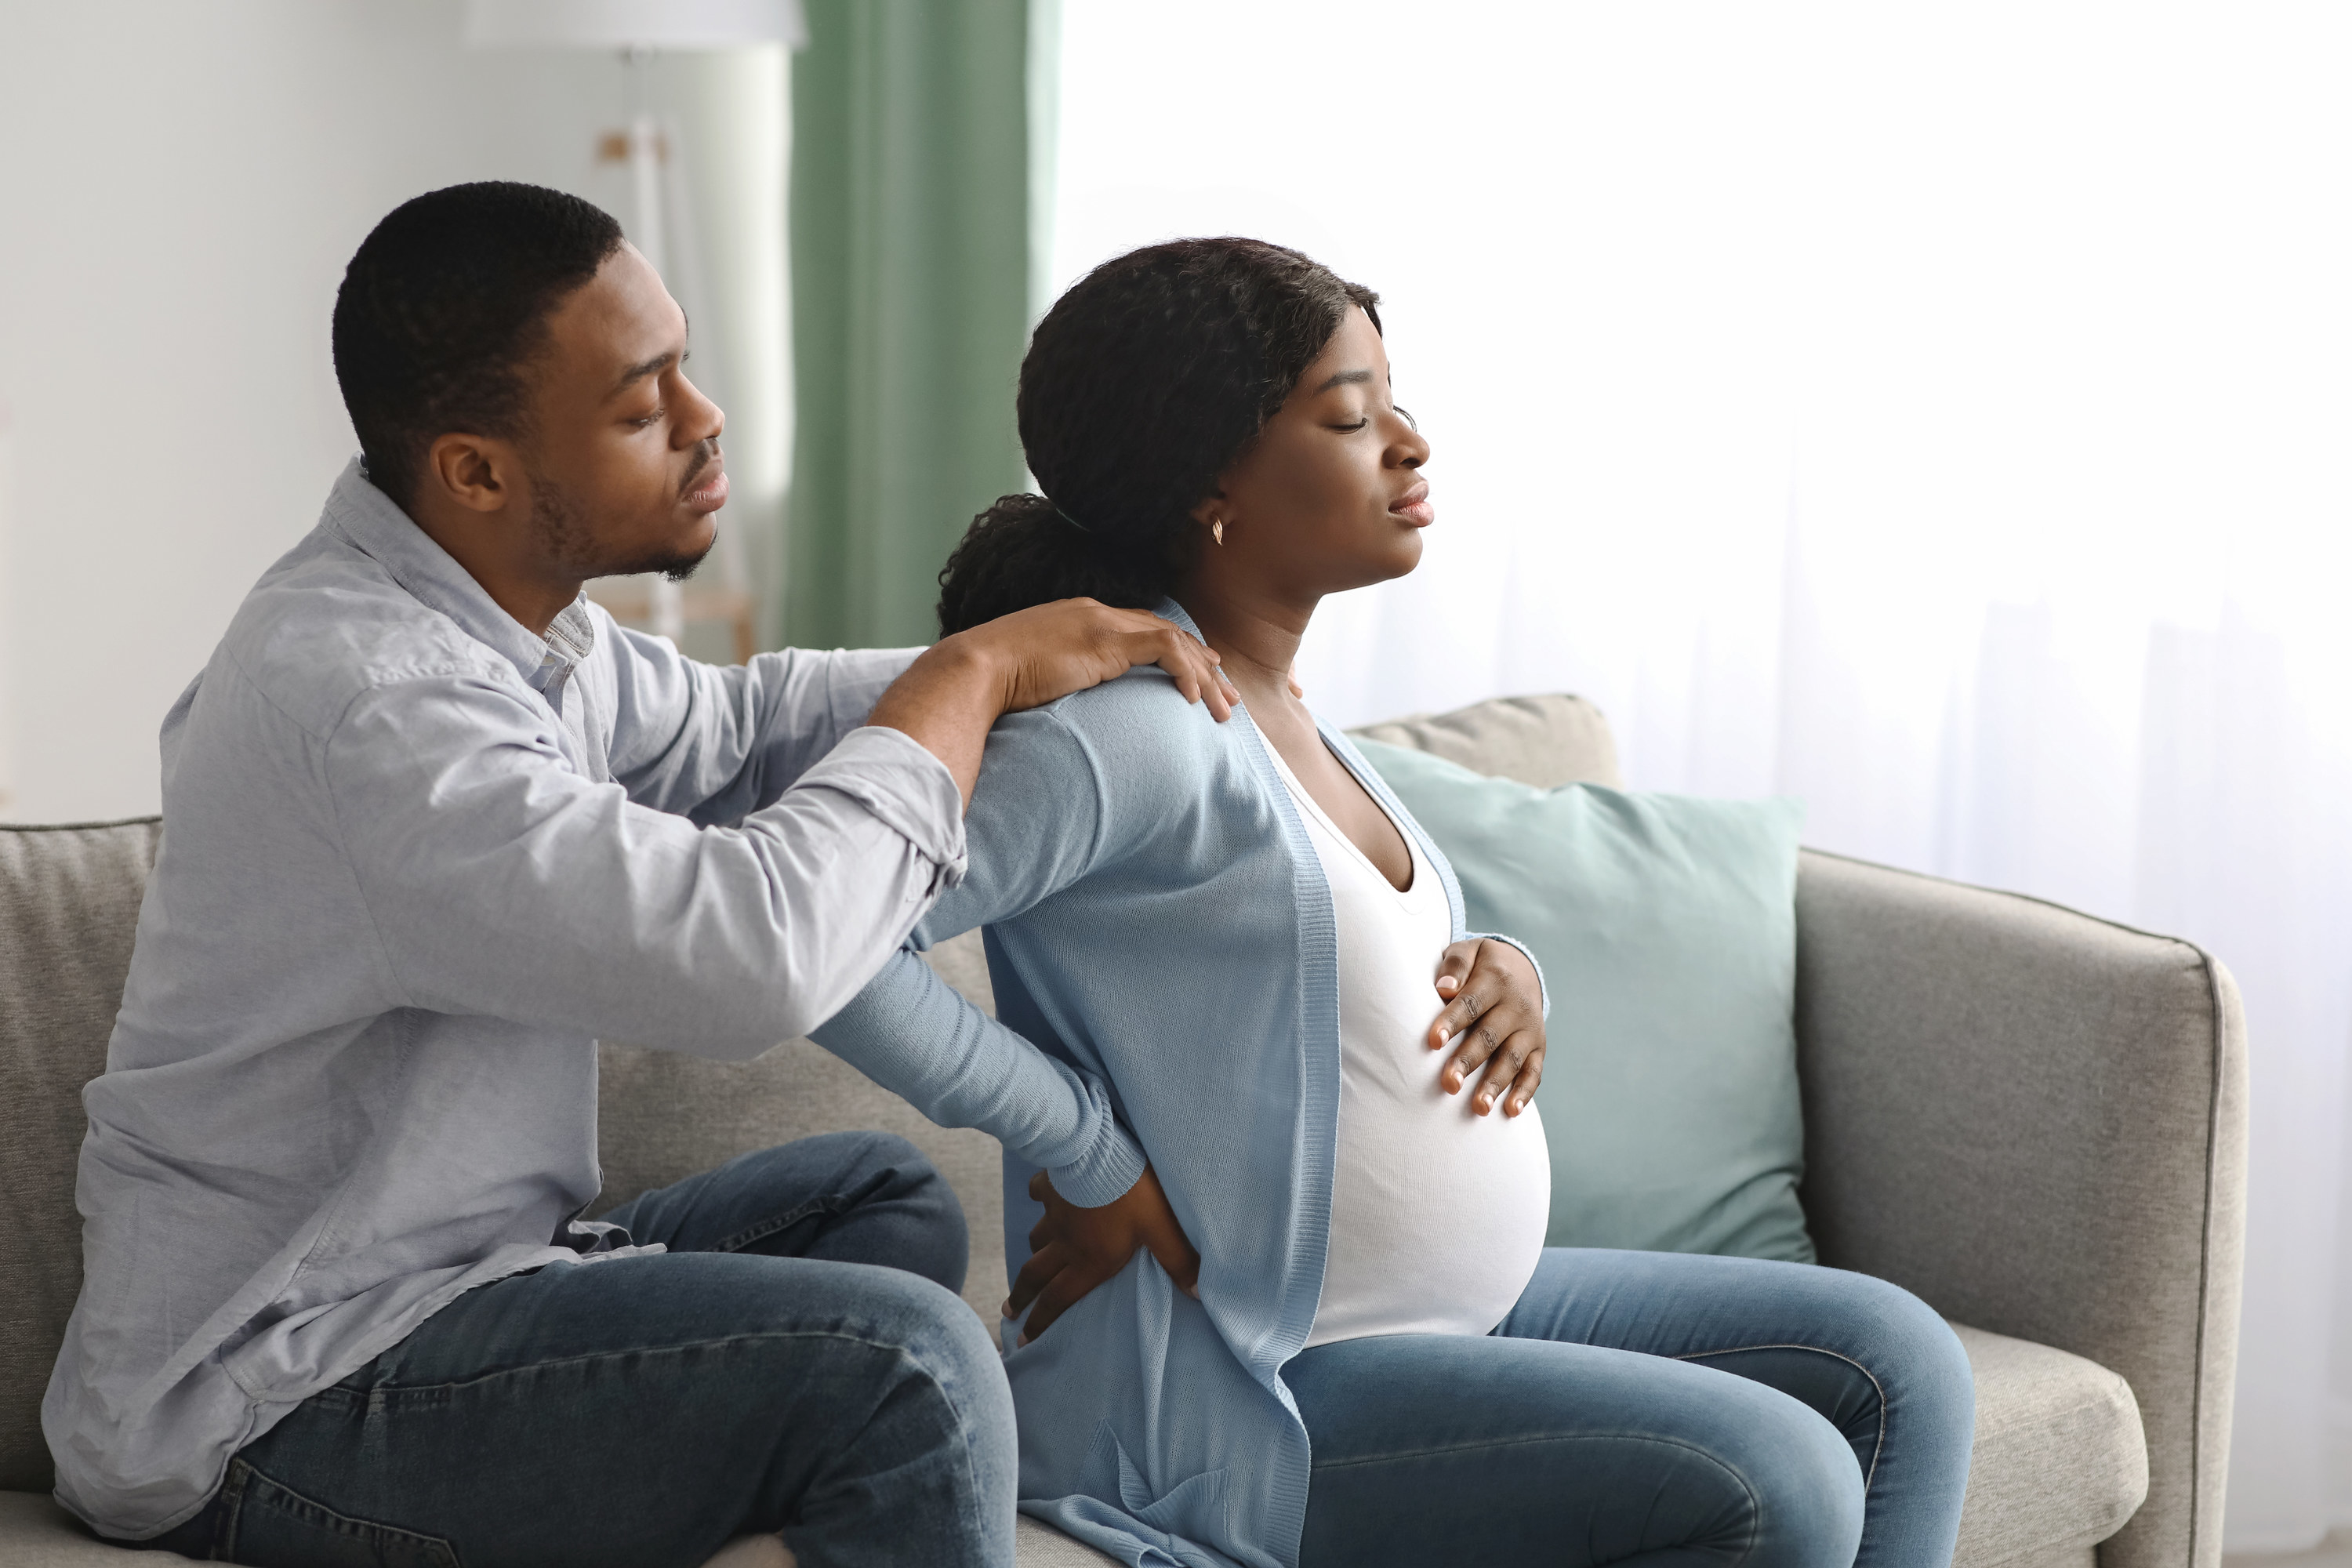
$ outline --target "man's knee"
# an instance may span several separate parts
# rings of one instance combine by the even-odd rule
[[[981,1518],[1010,1521],[1017,1478],[1017,1444],[1014,1410],[998,1348],[972,1309],[945,1288],[902,1272],[887,1271],[869,1277],[864,1309],[874,1337],[897,1352],[893,1369],[862,1426],[861,1440],[875,1446],[869,1463],[924,1463],[940,1468],[946,1491],[963,1497]]]
[[[904,1344],[908,1357],[956,1410],[974,1437],[993,1444],[1011,1445],[1014,1429],[1012,1399],[1000,1349],[978,1315],[959,1296],[929,1281],[907,1281],[914,1326]]]

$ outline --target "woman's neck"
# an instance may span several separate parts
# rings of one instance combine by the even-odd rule
[[[1298,703],[1290,688],[1291,673],[1299,645],[1316,607],[1316,601],[1296,605],[1254,595],[1244,597],[1217,591],[1197,579],[1177,596],[1210,647],[1219,654],[1224,672],[1247,705],[1262,716],[1286,710]]]

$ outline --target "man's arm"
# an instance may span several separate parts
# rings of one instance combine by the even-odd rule
[[[1217,671],[1214,653],[1155,616],[1076,599],[1026,610],[947,638],[930,648],[762,654],[745,666],[719,668],[685,658],[666,641],[604,623],[614,638],[618,693],[611,763],[615,777],[637,802],[706,824],[730,822],[767,805],[852,730],[868,722],[900,730],[941,758],[969,801],[987,730],[1003,712],[1037,705],[1149,662],[1161,665],[1191,700],[1205,700],[1221,720],[1229,715],[1233,694]]]
[[[687,817],[703,826],[732,823],[772,804],[804,772],[863,723],[876,700],[923,650],[919,648],[835,650],[787,649],[761,653],[743,665],[720,667],[685,658],[667,641],[604,620],[599,634],[609,639],[615,679],[615,703],[609,762],[614,779],[641,805]]]
[[[456,673],[417,677],[375,689],[351,704],[323,749],[334,832],[370,915],[388,987],[408,1005],[441,1012],[484,1015],[599,1037],[646,1039],[717,1058],[748,1058],[820,1022],[862,987],[964,865],[960,795],[945,765],[903,733],[859,729],[766,807],[730,828],[707,828],[632,802],[617,784],[595,784],[570,768],[547,713],[519,683]]]

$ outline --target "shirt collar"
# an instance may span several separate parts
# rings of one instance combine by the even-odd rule
[[[559,614],[544,638],[535,635],[502,609],[470,574],[367,478],[356,456],[338,478],[326,505],[325,521],[343,539],[384,568],[399,585],[424,605],[449,617],[460,629],[509,659],[527,684],[553,697],[574,668],[593,651],[596,631],[582,600],[576,600]]]

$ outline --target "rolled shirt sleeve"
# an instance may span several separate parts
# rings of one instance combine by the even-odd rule
[[[613,774],[637,804],[688,817],[699,825],[730,824],[771,804],[864,721],[881,694],[923,650],[919,648],[814,651],[793,648],[759,654],[743,665],[716,667],[685,658],[667,640],[621,626],[598,610],[597,644],[610,651],[614,679]]]

